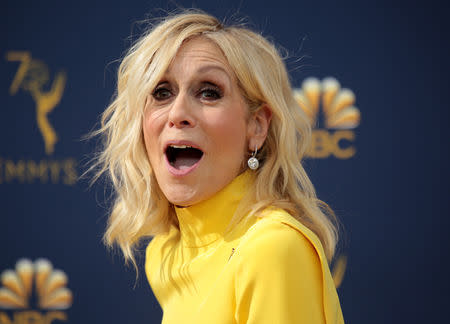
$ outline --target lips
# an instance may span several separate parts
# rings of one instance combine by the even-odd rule
[[[166,159],[169,165],[169,170],[173,173],[178,175],[182,175],[190,172],[197,166],[201,159],[204,154],[202,150],[193,144],[170,143],[166,145],[165,153]]]

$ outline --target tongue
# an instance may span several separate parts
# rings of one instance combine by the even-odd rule
[[[188,150],[185,151],[187,152],[183,152],[179,154],[178,155],[173,163],[173,166],[177,169],[181,170],[188,169],[199,161],[199,156],[195,152],[191,152]]]

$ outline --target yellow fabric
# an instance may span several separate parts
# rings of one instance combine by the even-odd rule
[[[253,177],[248,170],[209,200],[186,208],[175,208],[181,229],[173,226],[167,234],[156,235],[147,247],[146,260],[146,274],[153,291],[163,310],[162,324],[230,324],[235,323],[244,324],[313,324],[317,323],[338,324],[344,323],[337,294],[320,241],[315,234],[283,210],[272,208],[265,210],[261,218],[254,217],[248,222],[241,221],[229,232],[224,232]]]

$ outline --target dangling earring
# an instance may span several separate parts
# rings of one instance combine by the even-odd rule
[[[257,148],[255,145],[255,150],[252,155],[248,160],[248,165],[250,169],[255,170],[259,167],[259,162],[257,158],[256,157],[257,152]]]

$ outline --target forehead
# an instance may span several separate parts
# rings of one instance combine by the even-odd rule
[[[181,68],[183,69],[195,67],[192,65],[200,66],[202,65],[215,66],[224,70],[224,72],[228,73],[231,78],[234,74],[228,62],[221,49],[212,41],[204,37],[195,37],[184,42],[178,51],[167,71],[168,72]]]

